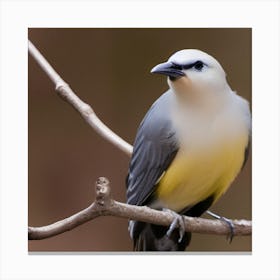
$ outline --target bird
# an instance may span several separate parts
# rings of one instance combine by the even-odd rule
[[[193,217],[199,217],[225,193],[245,164],[249,151],[251,132],[251,116],[249,102],[232,90],[227,81],[225,71],[219,62],[212,56],[198,49],[183,49],[172,54],[167,61],[159,64],[152,68],[151,73],[163,75],[167,77],[168,90],[159,97],[152,105],[144,117],[138,128],[135,139],[126,179],[126,192],[128,204],[140,206],[148,206],[154,209],[174,212],[174,221],[178,222],[177,216],[185,215]],[[134,251],[185,251],[191,240],[191,233],[179,227],[173,228],[131,220],[129,220],[129,232],[133,241]]]

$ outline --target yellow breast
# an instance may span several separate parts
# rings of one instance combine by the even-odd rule
[[[205,199],[210,195],[214,195],[216,201],[228,188],[231,183],[237,175],[241,168],[244,160],[244,153],[248,140],[248,134],[242,133],[238,138],[224,139],[202,147],[193,147],[188,150],[181,149],[170,166],[162,177],[158,184],[157,191],[157,196],[164,206],[178,212],[188,206],[191,206]]]

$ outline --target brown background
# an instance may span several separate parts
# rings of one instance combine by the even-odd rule
[[[100,118],[114,131],[129,142],[133,143],[137,127],[152,102],[167,89],[166,78],[150,74],[150,69],[155,65],[165,60],[175,51],[185,48],[196,48],[207,52],[217,58],[227,72],[229,85],[242,96],[251,102],[251,29],[161,29],[50,29],[34,28],[29,30],[29,38],[38,48],[63,78],[81,98],[92,106]],[[31,57],[29,57],[29,103],[29,146],[28,150],[29,162],[29,226],[40,226],[48,224],[66,217],[88,206],[94,199],[94,182],[100,175],[110,178],[114,199],[125,202],[125,181],[129,159],[126,155],[97,135],[70,106],[56,96],[53,85]],[[130,251],[133,247],[127,231],[127,220],[110,217],[101,217],[70,231],[49,239],[38,241],[29,241],[29,251]],[[227,193],[210,209],[226,217],[251,219],[251,156],[244,169]],[[224,237],[208,235],[193,234],[192,243],[187,250],[192,251],[251,251],[251,237],[236,237],[231,244],[227,243]]]

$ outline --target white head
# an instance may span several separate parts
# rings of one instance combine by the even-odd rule
[[[163,74],[168,76],[168,83],[171,88],[178,92],[215,92],[220,92],[229,88],[226,79],[226,75],[222,67],[216,59],[202,51],[194,49],[186,49],[177,52],[170,57],[167,62],[155,66],[151,71],[153,73]]]

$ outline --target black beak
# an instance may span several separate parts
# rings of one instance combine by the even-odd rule
[[[185,76],[185,74],[182,70],[182,67],[171,62],[165,62],[155,66],[151,71],[151,73],[155,73],[162,74],[169,76],[169,77],[174,79],[179,78],[183,76]]]

